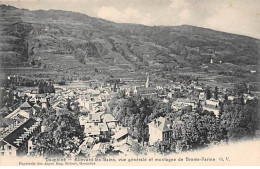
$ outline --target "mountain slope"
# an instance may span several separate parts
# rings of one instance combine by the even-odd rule
[[[212,58],[214,62],[231,63],[237,65],[257,65],[259,58],[259,47],[260,41],[253,38],[220,32],[212,30],[187,25],[172,27],[155,26],[151,27],[142,25],[130,24],[123,24],[115,23],[101,19],[90,17],[86,15],[72,12],[54,10],[44,11],[43,10],[33,11],[26,10],[4,5],[0,6],[1,25],[0,32],[1,37],[0,44],[0,48],[1,62],[3,67],[14,67],[28,65],[42,68],[46,70],[82,75],[93,74],[93,70],[112,76],[127,73],[134,71],[174,70],[178,67],[197,67],[205,63],[209,63]]]

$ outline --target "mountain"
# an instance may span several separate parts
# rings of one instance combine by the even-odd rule
[[[248,65],[258,65],[260,40],[249,37],[221,32],[203,28],[186,25],[180,26],[147,26],[135,24],[126,24],[116,23],[78,13],[58,10],[45,10],[30,11],[26,9],[20,9],[10,6],[0,5],[0,50],[1,66],[6,70],[19,67],[32,67],[55,74],[83,76],[97,74],[101,72],[103,76],[136,76],[131,74],[138,72],[171,71],[178,68],[187,67],[197,68],[210,63],[211,58],[216,63],[228,63],[226,67],[229,65],[236,65],[240,68],[244,68]]]

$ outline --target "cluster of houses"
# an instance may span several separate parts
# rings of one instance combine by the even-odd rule
[[[133,138],[130,134],[130,129],[127,127],[123,127],[112,115],[105,112],[109,102],[117,93],[117,90],[115,93],[115,88],[112,84],[112,86],[99,87],[94,89],[90,88],[86,89],[76,89],[68,90],[60,92],[60,94],[64,94],[62,98],[69,96],[71,100],[71,108],[76,101],[82,113],[79,117],[79,121],[80,125],[84,127],[84,140],[80,146],[79,149],[74,155],[93,156],[103,155],[107,153],[111,153],[116,154],[121,153],[126,154],[130,153],[130,150],[133,143]],[[64,96],[67,91],[68,95]],[[59,95],[59,91],[55,94]],[[73,94],[69,95],[72,91]],[[57,106],[54,104],[54,108]],[[61,100],[58,101],[61,102]]]
[[[85,137],[80,146],[78,151],[74,155],[96,156],[113,150],[114,153],[122,153],[125,149],[125,147],[130,146],[129,128],[121,126],[115,118],[110,114],[105,113],[108,103],[116,94],[114,86],[108,86],[104,87],[100,86],[99,88],[56,88],[56,93],[39,94],[36,90],[26,91],[28,90],[23,91],[19,90],[15,95],[15,99],[26,100],[25,102],[21,102],[11,108],[1,108],[0,113],[6,113],[7,115],[3,117],[0,117],[0,145],[1,149],[0,154],[2,156],[23,156],[33,154],[35,146],[33,139],[39,132],[44,132],[46,127],[40,122],[43,120],[35,116],[40,113],[42,109],[47,109],[50,107],[61,113],[68,108],[68,103],[72,110],[77,106],[82,114],[79,118],[80,125],[84,126],[84,133]]]
[[[115,97],[118,93],[123,91],[126,97],[134,95],[139,95],[143,98],[151,98],[162,102],[166,104],[170,104],[171,109],[176,112],[181,111],[187,108],[191,111],[195,111],[199,108],[212,112],[218,117],[220,109],[220,104],[223,100],[226,93],[225,89],[219,89],[218,93],[218,97],[213,97],[206,100],[205,87],[194,82],[189,85],[186,85],[179,82],[169,84],[153,86],[150,84],[148,75],[145,85],[135,86],[131,85],[101,85],[98,87],[71,88],[59,87],[55,87],[55,93],[39,94],[37,90],[25,91],[19,91],[14,97],[24,98],[25,102],[21,102],[8,109],[4,108],[0,109],[0,113],[9,111],[7,116],[0,116],[0,155],[5,156],[30,155],[33,151],[35,146],[33,142],[34,136],[40,132],[43,132],[45,127],[41,125],[41,119],[34,116],[44,109],[48,109],[50,106],[58,112],[62,112],[69,107],[72,109],[79,108],[80,115],[79,118],[80,125],[84,128],[84,133],[85,137],[78,150],[74,155],[96,156],[108,153],[120,153],[127,154],[131,153],[131,148],[134,143],[138,143],[137,139],[129,127],[124,127],[110,114],[106,113],[109,101]],[[149,123],[149,145],[153,145],[156,141],[165,141],[172,142],[172,128],[173,122],[165,117],[160,117]],[[254,99],[256,97],[245,93],[245,101]],[[236,96],[228,95],[228,100],[234,101]],[[178,92],[180,96],[176,97]]]
[[[131,148],[134,141],[137,142],[137,140],[133,138],[128,127],[123,127],[111,114],[107,114],[103,112],[98,112],[96,113],[91,113],[87,115],[79,117],[80,125],[84,126],[84,135],[86,136],[78,151],[81,155],[88,156],[94,156],[103,155],[107,153],[118,154],[127,154],[131,153]]]

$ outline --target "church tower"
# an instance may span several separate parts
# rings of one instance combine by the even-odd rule
[[[149,75],[148,73],[146,82],[145,87],[148,88],[149,86]]]

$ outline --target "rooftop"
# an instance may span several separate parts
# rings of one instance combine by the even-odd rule
[[[170,128],[172,124],[170,121],[163,117],[157,117],[159,118],[155,119],[150,123],[149,124],[149,125],[154,127],[160,130],[161,131],[167,131],[172,129]]]
[[[40,124],[41,123],[37,121],[32,118],[31,118],[25,122],[17,128],[3,138],[4,141],[18,148],[20,144],[18,143],[21,143],[29,136],[31,132],[35,130],[35,128],[39,126]]]

